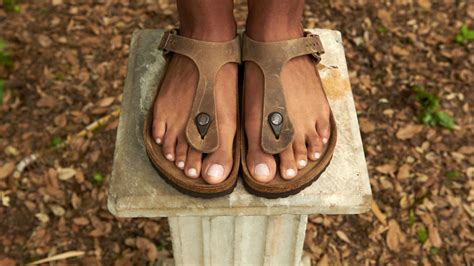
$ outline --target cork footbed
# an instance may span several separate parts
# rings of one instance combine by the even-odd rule
[[[233,156],[234,159],[232,169],[228,177],[222,182],[218,184],[207,184],[200,175],[198,178],[191,178],[185,175],[184,171],[180,169],[172,162],[166,159],[163,154],[162,147],[156,143],[152,135],[153,105],[152,105],[145,120],[144,129],[144,140],[146,151],[151,162],[162,178],[170,185],[179,191],[185,194],[196,197],[205,198],[213,198],[223,196],[231,193],[237,184],[238,173],[240,164],[240,129],[238,127],[234,141]],[[162,78],[156,91],[155,100],[159,92],[163,78]],[[166,70],[168,64],[164,65]]]

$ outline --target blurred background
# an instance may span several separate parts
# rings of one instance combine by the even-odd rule
[[[0,0],[0,265],[22,264],[71,251],[79,251],[66,263],[115,265],[142,264],[173,256],[167,219],[117,219],[109,213],[106,206],[108,182],[110,175],[131,34],[135,30],[145,28],[172,28],[178,25],[176,6],[173,1],[155,0]],[[308,1],[304,13],[304,25],[308,28],[320,27],[338,30],[342,32],[374,198],[371,212],[360,215],[314,215],[309,218],[304,250],[314,265],[364,264],[439,265],[472,265],[474,261],[474,155],[473,116],[474,2],[447,0],[396,0],[392,1],[352,0]],[[235,16],[239,27],[244,27],[247,10],[246,1],[236,1]]]

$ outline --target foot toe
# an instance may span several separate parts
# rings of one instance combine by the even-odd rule
[[[253,151],[249,151],[246,159],[248,168],[253,178],[260,182],[266,183],[271,181],[274,177],[276,172],[276,164],[274,159],[272,155],[265,153],[259,149]]]
[[[204,159],[202,168],[201,175],[206,182],[210,184],[216,184],[220,183],[226,179],[230,172],[232,168],[232,156],[231,151],[221,150],[223,149],[218,149],[218,150],[209,155]]]
[[[297,138],[296,136],[294,143],[293,142],[294,157],[297,163],[298,170],[299,169],[303,169],[307,164],[308,157],[307,154],[307,150],[305,141],[304,136],[298,136]]]
[[[159,145],[163,143],[163,139],[166,131],[166,123],[163,121],[159,120],[159,118],[157,118],[153,121],[152,130],[152,134],[155,141]]]
[[[188,148],[188,144],[185,138],[184,137],[180,137],[179,139],[178,137],[176,148],[176,156],[175,163],[178,168],[183,170],[185,165]]]
[[[198,151],[191,147],[189,147],[187,156],[185,164],[185,175],[191,178],[195,178],[199,177],[199,174],[201,170],[201,162],[202,154]]]
[[[280,175],[285,179],[291,179],[295,177],[297,173],[297,167],[292,146],[289,146],[288,148],[279,154],[280,162]]]
[[[175,157],[175,149],[177,140],[177,136],[173,132],[169,131],[165,134],[163,142],[163,154],[167,160],[172,161],[174,161]]]
[[[316,124],[316,128],[317,132],[320,137],[322,142],[324,145],[327,144],[328,141],[330,136],[330,129],[329,116],[330,115],[326,116],[321,115],[318,119]]]
[[[314,161],[318,160],[321,156],[323,149],[323,144],[322,140],[316,132],[311,133],[313,134],[308,135],[306,141],[308,145],[307,152],[308,154],[308,158],[313,161]]]

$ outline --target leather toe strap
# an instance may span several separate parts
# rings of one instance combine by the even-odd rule
[[[304,37],[285,41],[273,42],[259,42],[249,38],[244,32],[242,46],[242,61],[251,61],[257,64],[263,72],[264,78],[264,94],[261,129],[261,146],[264,151],[270,154],[276,154],[281,152],[289,146],[293,142],[294,136],[294,130],[288,114],[282,87],[280,74],[284,64],[293,58],[304,55],[312,54],[317,64],[321,60],[321,56],[324,52],[319,36],[311,33],[305,33]]]
[[[158,48],[166,55],[170,52],[178,53],[191,59],[197,67],[199,74],[199,78],[189,118],[186,127],[186,133],[187,139],[190,145],[197,150],[204,153],[209,153],[214,151],[218,148],[219,144],[218,128],[214,89],[216,76],[220,68],[227,63],[240,63],[240,45],[239,36],[228,42],[210,42],[197,40],[178,35],[176,30],[172,30],[164,33]]]

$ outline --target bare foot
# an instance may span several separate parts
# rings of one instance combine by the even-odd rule
[[[203,156],[200,152],[190,147],[185,136],[185,128],[191,110],[198,79],[198,71],[193,62],[187,57],[177,54],[173,54],[156,100],[154,106],[153,136],[157,143],[162,145],[164,156],[170,161],[174,161],[176,166],[184,171],[189,178],[197,178],[201,176],[207,183],[214,184],[222,182],[230,173],[233,163],[233,144],[236,131],[236,122],[237,72],[237,65],[229,62],[220,69],[216,78],[215,93],[220,145],[215,152]],[[189,32],[181,31],[180,34],[191,38],[209,41],[229,41],[235,37],[235,28],[234,31],[219,33],[209,38],[209,31],[200,32]]]
[[[318,160],[330,135],[330,109],[324,93],[319,75],[315,69],[314,63],[310,57],[305,55],[291,60],[283,66],[281,76],[287,109],[294,128],[295,135],[294,142],[285,150],[278,155],[280,160],[278,166],[281,176],[286,179],[290,179],[296,176],[299,169],[303,169],[307,164],[308,160]],[[259,67],[254,62],[246,62],[244,75],[245,101],[245,128],[248,141],[248,151],[246,159],[250,172],[255,179],[261,182],[269,182],[274,178],[277,168],[274,156],[266,153],[262,149],[260,144],[263,94],[263,76]],[[290,30],[286,29],[276,33],[274,28],[268,28],[274,32],[256,30],[252,30],[251,25],[247,29],[247,34],[254,40],[267,42],[293,39],[301,37],[302,33],[299,27]]]

